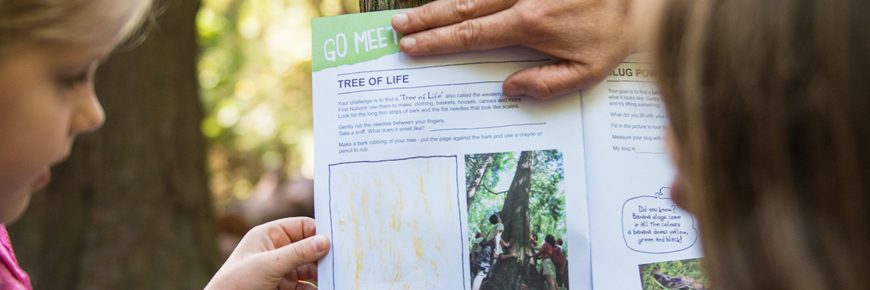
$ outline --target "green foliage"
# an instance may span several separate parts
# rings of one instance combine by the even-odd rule
[[[563,238],[566,231],[564,190],[562,188],[562,182],[564,178],[562,155],[559,151],[552,150],[538,152],[534,163],[530,196],[530,212],[533,213],[530,217],[532,222],[532,234],[537,236],[542,243],[546,234],[552,234],[557,238]],[[567,247],[565,251],[567,256]]]
[[[201,123],[201,131],[210,140],[209,163],[212,174],[211,186],[219,206],[233,198],[245,199],[251,194],[252,187],[265,171],[283,172],[285,177],[313,177],[313,149],[311,103],[311,39],[310,18],[358,11],[358,2],[353,0],[204,0],[196,21],[202,53],[199,60],[199,82],[202,89],[201,100],[207,116]]]
[[[705,270],[702,266],[702,259],[690,259],[692,260],[687,260],[664,262],[641,265],[639,268],[641,276],[643,288],[645,290],[668,290],[655,280],[651,272],[653,268],[657,268],[662,273],[671,276],[688,276],[705,285],[709,285]]]
[[[541,244],[547,234],[552,234],[557,238],[565,239],[566,230],[565,203],[563,160],[562,154],[556,150],[536,151],[532,172],[530,199],[530,217],[532,229],[532,235],[537,235]],[[476,154],[466,156],[466,183],[469,187],[472,180],[476,178],[483,160],[492,156],[492,166],[485,171],[481,185],[476,196],[468,207],[469,235],[472,239],[478,232],[485,235],[493,226],[488,220],[489,216],[501,212],[507,194],[499,191],[506,190],[513,178],[519,157],[519,152]]]
[[[468,191],[482,166],[486,165],[484,176],[478,190],[485,190],[494,188],[499,183],[500,179],[499,175],[506,171],[506,169],[515,170],[516,164],[516,158],[513,152],[508,152],[504,153],[476,154],[466,156],[466,191]]]

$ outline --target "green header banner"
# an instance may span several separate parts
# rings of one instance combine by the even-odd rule
[[[384,11],[353,14],[312,19],[312,71],[314,72],[343,65],[349,65],[376,59],[400,52],[398,44],[403,35],[394,31],[391,25],[391,16],[403,10],[389,10]]]

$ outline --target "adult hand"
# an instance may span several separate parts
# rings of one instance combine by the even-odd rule
[[[230,289],[261,289],[265,290],[286,289],[317,289],[314,285],[302,280],[317,280],[317,266],[315,262],[326,254],[329,249],[329,240],[324,236],[315,234],[315,223],[313,219],[307,218],[286,218],[261,225],[254,228],[248,232],[225,263],[207,286],[205,290]]]
[[[392,25],[396,31],[407,34],[400,42],[401,50],[410,55],[427,55],[476,50],[484,50],[513,45],[523,45],[562,58],[561,62],[547,66],[524,69],[508,77],[503,86],[504,93],[509,96],[525,95],[540,98],[548,98],[585,88],[602,81],[635,47],[637,42],[633,20],[634,0],[602,1],[586,0],[440,0],[393,16]]]

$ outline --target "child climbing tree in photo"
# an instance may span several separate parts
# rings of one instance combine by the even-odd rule
[[[466,189],[468,208],[469,237],[475,237],[477,233],[483,233],[483,238],[469,242],[469,250],[477,250],[475,257],[471,262],[472,290],[485,289],[567,289],[567,279],[556,279],[556,274],[563,273],[567,276],[568,249],[566,235],[564,178],[562,153],[555,150],[509,152],[465,155]],[[549,235],[553,241],[560,239],[563,243],[558,251],[555,242],[547,248],[542,242]]]

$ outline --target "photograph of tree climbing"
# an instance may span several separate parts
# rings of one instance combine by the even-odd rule
[[[643,290],[687,289],[696,290],[705,290],[708,282],[706,272],[702,266],[702,259],[691,259],[689,260],[683,260],[645,264],[639,266],[640,273]]]
[[[516,289],[521,290],[568,290],[568,250],[566,237],[566,228],[563,156],[561,152],[554,150],[510,152],[465,155],[465,166],[469,237],[473,240],[469,243],[472,290]]]

